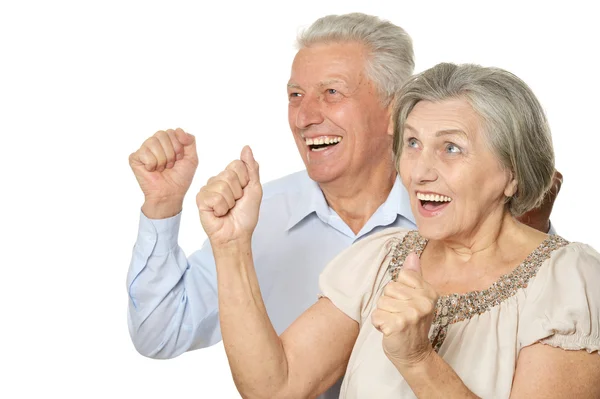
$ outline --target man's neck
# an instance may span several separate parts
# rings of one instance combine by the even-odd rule
[[[328,204],[352,230],[354,234],[358,234],[377,209],[386,201],[393,187],[396,177],[396,171],[392,168],[387,168],[362,178],[338,180],[334,182],[319,184]]]

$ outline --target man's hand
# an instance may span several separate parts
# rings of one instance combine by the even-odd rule
[[[561,187],[563,181],[563,177],[561,173],[556,170],[553,177],[553,182],[551,187],[546,194],[542,203],[539,207],[525,213],[517,218],[521,222],[542,232],[547,233],[550,227],[550,217],[553,206]]]
[[[218,175],[209,179],[206,185],[201,188],[196,198],[196,202],[199,210],[201,222],[214,250],[221,246],[236,241],[240,242],[244,241],[250,243],[253,231],[257,224],[260,205],[262,197],[262,188],[259,176],[259,167],[253,156],[251,148],[247,146],[242,149],[240,160],[236,160],[229,164],[225,170]]]
[[[181,211],[184,197],[192,182],[198,164],[198,160],[194,136],[188,134],[179,128],[174,130],[159,131],[145,141],[140,148],[129,156],[129,163],[132,169],[145,197],[145,201],[141,211],[149,218],[154,219],[166,218],[176,215]]]

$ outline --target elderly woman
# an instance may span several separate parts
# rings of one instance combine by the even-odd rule
[[[240,177],[244,195],[223,213],[222,184],[208,184],[197,197],[202,223],[211,241],[218,271],[222,334],[234,379],[244,398],[300,398],[317,396],[344,374],[341,398],[472,397],[497,398],[519,397],[600,398],[600,255],[589,246],[542,233],[518,222],[515,217],[537,206],[551,184],[554,162],[550,133],[542,108],[526,84],[505,70],[468,65],[441,64],[412,78],[398,95],[395,112],[394,150],[399,172],[408,191],[419,231],[390,229],[364,239],[334,259],[321,276],[322,297],[278,338],[264,309],[253,266],[249,234],[256,223],[261,195],[258,167],[247,147],[241,153],[248,175]]]

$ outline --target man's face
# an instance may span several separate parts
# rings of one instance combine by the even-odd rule
[[[382,163],[391,161],[391,137],[390,108],[382,105],[376,85],[366,76],[365,69],[368,52],[362,44],[353,42],[314,45],[300,50],[295,57],[288,86],[289,107],[288,112],[289,123],[301,156],[311,178],[319,183],[328,183],[343,177],[356,178],[363,174],[367,176]]]

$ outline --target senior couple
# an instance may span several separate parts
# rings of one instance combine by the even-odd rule
[[[208,241],[188,258],[176,243],[183,201],[198,163],[194,137],[180,129],[156,132],[129,159],[144,196],[138,236],[127,276],[129,329],[136,349],[146,357],[167,358],[223,341],[235,383],[243,398],[348,398],[481,397],[486,398],[553,397],[600,398],[600,289],[600,254],[590,247],[548,233],[550,211],[561,182],[555,168],[550,131],[542,108],[526,83],[505,70],[469,65],[440,64],[413,77],[412,39],[401,28],[373,16],[354,14],[322,17],[300,34],[288,86],[289,124],[307,170],[261,185],[258,166],[249,148],[202,188],[195,198]]]

